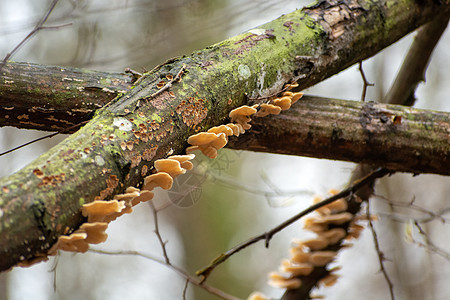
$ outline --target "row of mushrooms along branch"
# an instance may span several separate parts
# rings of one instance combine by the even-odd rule
[[[326,268],[328,264],[332,263],[338,252],[329,248],[335,249],[338,244],[340,248],[349,247],[351,244],[347,242],[353,239],[358,238],[364,227],[357,222],[365,218],[356,216],[346,211],[348,206],[346,199],[341,198],[316,210],[316,215],[305,220],[304,224],[304,228],[316,234],[315,238],[307,240],[296,240],[292,241],[292,246],[290,250],[290,259],[286,259],[282,260],[279,272],[270,272],[268,284],[276,288],[291,289],[299,289],[302,285],[302,280],[313,273],[315,268]],[[334,267],[327,270],[326,275],[321,278],[317,278],[317,285],[322,285],[327,287],[333,285],[337,281],[339,276],[335,273],[341,267]],[[268,300],[269,298],[259,292],[254,292],[248,298],[248,300]],[[315,198],[314,203],[320,202],[321,198]],[[338,192],[332,189],[331,194],[335,194]]]
[[[186,149],[186,155],[174,155],[164,159],[156,160],[154,164],[156,173],[145,177],[142,188],[128,187],[123,194],[114,195],[113,200],[95,200],[81,207],[82,215],[87,218],[87,222],[83,223],[80,227],[69,235],[63,235],[59,237],[57,242],[49,249],[48,253],[29,261],[23,261],[17,265],[22,266],[29,266],[35,263],[48,260],[47,255],[56,255],[59,250],[85,253],[89,248],[89,244],[98,244],[107,240],[106,230],[109,223],[124,214],[132,213],[134,206],[142,202],[152,200],[154,195],[152,191],[157,187],[168,190],[172,187],[174,178],[193,168],[192,160],[195,156],[192,152],[199,150],[206,156],[210,158],[216,158],[219,150],[227,144],[229,136],[239,136],[252,127],[249,123],[252,115],[262,117],[272,114],[277,115],[283,110],[289,109],[291,105],[302,97],[304,93],[285,91],[281,96],[270,100],[266,103],[253,105],[252,107],[244,105],[233,110],[229,113],[231,123],[210,128],[207,132],[202,132],[189,137],[188,142],[191,146]],[[287,86],[288,90],[294,88],[298,85],[294,83]]]

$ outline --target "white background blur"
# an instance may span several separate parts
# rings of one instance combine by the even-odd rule
[[[138,71],[151,68],[169,58],[191,52],[245,31],[306,5],[308,1],[276,0],[263,1],[177,0],[60,0],[47,25],[74,24],[57,30],[41,31],[14,56],[12,60],[120,72],[128,66]],[[201,196],[193,206],[168,208],[159,214],[161,230],[172,262],[193,274],[222,252],[254,235],[262,233],[311,204],[313,194],[326,196],[328,189],[341,189],[346,183],[355,164],[333,161],[226,150],[222,150],[218,166],[201,157],[196,161],[209,168],[209,178],[199,188]],[[57,260],[56,272],[51,272],[56,259],[24,269],[18,268],[0,275],[0,298],[13,300],[76,299],[181,299],[185,281],[171,270],[143,258],[128,256],[109,256],[92,253],[80,254],[63,253]],[[395,223],[388,208],[381,199],[373,199],[373,209],[380,213],[376,225],[381,247],[387,259],[386,266],[394,285],[396,299],[449,299],[450,261],[404,240],[405,225],[409,219],[422,217],[415,211],[398,211]],[[267,250],[261,242],[243,251],[218,268],[207,282],[237,297],[245,298],[256,289],[272,297],[279,297],[284,292],[266,285],[266,274],[277,269],[281,259],[287,257],[291,239],[311,236],[302,230],[301,221],[276,235]],[[387,299],[389,295],[386,283],[380,272],[370,232],[366,230],[352,248],[341,251],[335,265],[342,266],[341,277],[335,286],[317,291],[328,299]],[[410,201],[414,196],[417,204],[434,211],[450,206],[450,178],[430,175],[399,174],[380,181],[375,193],[396,201]],[[142,203],[133,214],[122,217],[108,227],[109,240],[93,248],[108,250],[134,250],[162,258],[162,252],[153,232],[154,226],[150,207]],[[0,55],[1,59],[31,31],[51,2],[43,0],[0,1]],[[438,45],[427,73],[427,82],[418,88],[416,107],[450,111],[450,35],[446,33]],[[378,100],[384,95],[392,82],[414,35],[413,33],[363,64],[367,78],[376,85],[369,88],[367,100]],[[353,67],[306,91],[310,94],[353,100],[361,98],[362,82],[357,67]],[[0,158],[0,176],[15,172],[64,138],[60,136],[30,146]],[[0,152],[46,134],[38,131],[0,128]],[[430,237],[439,247],[450,252],[449,225],[435,220],[423,225]],[[262,192],[270,190],[268,181],[282,191],[299,190],[295,195],[267,199]],[[195,287],[188,286],[188,299],[216,299]],[[168,199],[167,194],[160,193],[158,203]],[[259,192],[245,192],[242,187]]]

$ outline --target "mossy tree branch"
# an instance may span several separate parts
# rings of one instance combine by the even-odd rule
[[[253,118],[252,127],[244,136],[231,139],[227,146],[235,149],[314,157],[350,161],[375,165],[402,172],[423,173],[435,173],[445,175],[450,175],[450,146],[449,142],[450,126],[450,113],[408,108],[400,106],[366,102],[347,101],[309,96],[306,96],[283,114],[263,118]]]
[[[72,232],[85,221],[80,212],[80,206],[95,199],[109,199],[129,186],[139,186],[146,174],[153,170],[153,161],[173,153],[183,153],[188,135],[225,122],[231,109],[250,102],[246,95],[254,98],[268,95],[280,90],[285,83],[297,80],[301,90],[337,73],[358,61],[369,57],[438,15],[449,13],[448,0],[439,5],[435,1],[371,2],[340,1],[331,3],[322,2],[317,6],[293,12],[260,27],[161,66],[142,77],[129,92],[99,110],[91,121],[76,133],[20,171],[0,181],[0,270],[6,270],[21,261],[44,255],[60,235]],[[174,82],[168,90],[160,93],[158,87],[165,84],[183,69],[181,80]]]
[[[101,72],[82,69],[50,66],[45,66],[37,64],[12,62],[4,65],[0,77],[0,126],[13,126],[19,128],[34,129],[50,131],[63,131],[67,129],[90,119],[98,109],[115,98],[119,92],[126,93],[132,85],[132,76],[127,74]]]

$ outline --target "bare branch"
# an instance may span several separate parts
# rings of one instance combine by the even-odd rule
[[[363,88],[361,97],[361,101],[364,102],[366,97],[367,89],[370,86],[374,86],[374,83],[369,83],[369,82],[366,78],[365,74],[363,70],[362,63],[362,61],[360,61],[359,64],[359,68],[358,68],[360,72],[361,76],[363,80]]]
[[[211,294],[227,300],[241,300],[233,296],[229,295],[222,291],[216,288],[205,283],[200,282],[197,278],[191,276],[187,273],[181,269],[177,267],[172,264],[169,265],[164,261],[147,254],[142,253],[137,251],[108,251],[104,250],[90,249],[89,252],[101,254],[112,255],[127,255],[138,256],[155,262],[162,265],[167,266],[183,278],[184,278],[190,283],[194,285],[203,289]]]
[[[367,175],[366,177],[352,183],[349,187],[334,195],[309,207],[301,212],[288,219],[272,229],[260,235],[253,237],[242,243],[241,243],[220,255],[216,258],[206,267],[196,272],[196,274],[203,277],[204,282],[214,269],[236,253],[261,240],[265,240],[265,246],[268,247],[270,241],[274,235],[284,229],[304,216],[314,211],[319,208],[324,206],[341,198],[343,198],[353,194],[362,187],[376,179],[390,174],[390,170],[380,168]]]
[[[380,269],[388,285],[390,294],[391,300],[395,300],[394,292],[394,288],[391,280],[390,279],[386,269],[385,270],[384,264],[385,258],[384,254],[381,250],[379,244],[378,238],[373,223],[371,219],[370,208],[370,201],[366,201],[366,214],[369,226],[370,229],[372,234],[375,250],[377,254],[379,263]]]
[[[32,37],[39,31],[41,30],[48,29],[57,29],[68,26],[72,25],[71,23],[57,26],[44,26],[48,18],[54,9],[59,0],[53,0],[49,8],[41,19],[36,25],[32,31],[10,52],[7,54],[0,64],[0,73],[7,62],[19,49],[21,47]]]

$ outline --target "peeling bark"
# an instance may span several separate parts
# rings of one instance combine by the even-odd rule
[[[316,7],[293,12],[260,27],[163,65],[150,72],[136,82],[129,92],[113,101],[98,111],[93,119],[83,128],[17,173],[0,180],[0,270],[5,270],[20,262],[45,255],[47,251],[60,235],[71,233],[85,221],[80,212],[80,206],[96,199],[111,199],[114,194],[122,192],[127,186],[140,186],[145,175],[152,170],[154,160],[182,152],[186,145],[187,137],[196,132],[224,122],[233,108],[249,102],[249,98],[260,98],[280,91],[284,84],[298,79],[299,89],[308,87],[344,69],[358,61],[369,57],[439,14],[448,13],[448,1],[441,5],[431,1],[416,2],[412,1],[375,3],[361,1],[361,3],[340,1],[323,6],[324,1]],[[332,24],[327,20],[332,29],[340,23],[346,30],[338,35],[323,27],[319,21],[336,8],[346,11],[349,15]],[[179,74],[182,81],[171,80]]]

